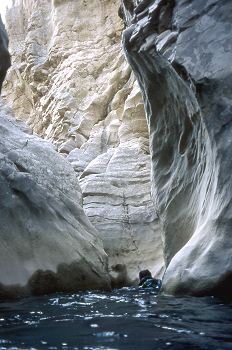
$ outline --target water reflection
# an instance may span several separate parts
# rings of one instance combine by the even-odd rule
[[[20,350],[25,349],[89,349],[126,350],[183,349],[232,349],[232,304],[223,304],[215,298],[178,298],[162,295],[158,295],[149,290],[139,290],[135,288],[124,288],[110,293],[96,292],[86,292],[75,294],[57,294],[50,296],[25,298],[9,303],[0,303],[0,349]]]

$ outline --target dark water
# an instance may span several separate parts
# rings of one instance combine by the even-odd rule
[[[156,294],[149,290],[141,290],[130,288],[124,288],[110,293],[96,292],[84,292],[77,294],[56,294],[48,296],[26,298],[0,304],[0,349],[64,349],[119,350],[182,349],[232,349],[232,304],[224,304],[214,298],[179,298]]]

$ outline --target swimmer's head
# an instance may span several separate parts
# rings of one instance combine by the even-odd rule
[[[139,276],[140,280],[145,277],[152,277],[151,272],[148,270],[143,270],[139,272]]]

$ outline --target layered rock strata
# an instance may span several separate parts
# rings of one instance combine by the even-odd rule
[[[149,139],[143,103],[138,86],[124,57],[121,46],[121,34],[124,27],[123,22],[117,15],[120,1],[78,1],[33,1],[13,0],[13,7],[7,13],[7,26],[9,34],[13,65],[4,87],[4,98],[12,107],[17,118],[26,122],[38,134],[55,145],[58,151],[71,163],[79,177],[83,195],[83,207],[92,223],[101,234],[105,250],[109,257],[109,268],[113,285],[119,286],[137,283],[139,269],[149,268],[156,277],[163,276],[164,262],[159,223],[151,197]]]
[[[232,146],[231,110],[232,76],[231,63],[232,43],[231,39],[232,27],[231,18],[232,2],[224,0],[202,2],[197,0],[187,1],[144,0],[140,2],[132,1],[122,1],[120,11],[128,28],[124,31],[123,38],[125,53],[128,61],[138,80],[144,100],[150,136],[152,167],[153,198],[161,224],[167,270],[164,279],[164,292],[178,294],[231,296],[232,276],[231,234],[232,222],[232,186],[231,175],[232,163],[230,151]]]
[[[113,285],[120,286],[132,284],[136,281],[139,271],[148,266],[155,275],[162,276],[164,267],[163,252],[160,235],[159,221],[155,212],[150,193],[150,166],[149,143],[147,136],[147,127],[143,112],[143,106],[138,88],[134,89],[126,100],[120,123],[117,126],[114,118],[110,124],[109,129],[118,128],[118,136],[120,141],[117,147],[110,147],[98,155],[86,167],[80,177],[80,183],[83,194],[83,200],[85,211],[92,222],[102,235],[105,249],[109,257],[110,271]],[[81,150],[74,150],[67,158],[75,166],[77,158],[73,159],[73,155],[78,158]],[[101,141],[96,138],[96,145]],[[87,143],[92,147],[92,141]]]
[[[82,197],[80,188],[77,181],[76,174],[68,162],[61,155],[57,154],[53,145],[33,134],[31,129],[24,123],[15,119],[10,108],[5,106],[1,100],[0,111],[0,132],[1,136],[0,145],[0,190],[1,194],[0,199],[1,242],[0,249],[0,299],[28,294],[42,294],[60,291],[68,292],[89,289],[110,289],[110,279],[108,273],[108,259],[103,247],[101,237],[89,221],[82,208]]]

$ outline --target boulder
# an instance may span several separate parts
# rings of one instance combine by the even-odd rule
[[[0,249],[0,299],[21,295],[50,293],[59,291],[70,292],[89,289],[110,289],[110,282],[108,271],[108,258],[104,250],[100,235],[92,225],[85,214],[82,207],[82,196],[76,174],[69,162],[56,152],[55,147],[49,142],[43,140],[33,133],[31,129],[21,121],[15,119],[10,108],[4,105],[1,100],[0,111],[0,190],[1,194],[0,199],[1,244]]]

